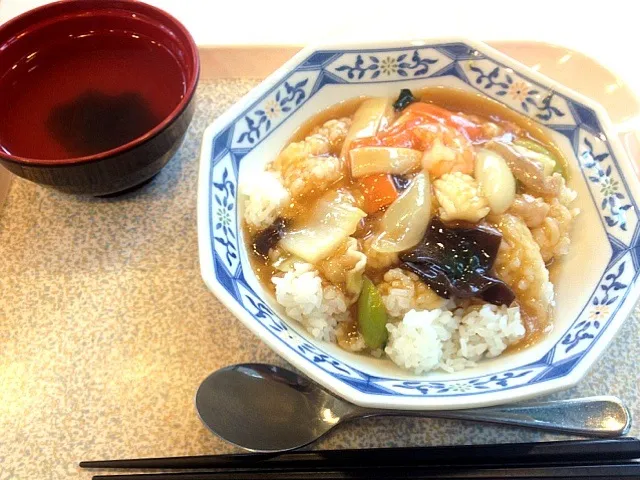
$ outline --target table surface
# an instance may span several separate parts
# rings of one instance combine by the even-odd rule
[[[124,457],[188,455],[229,452],[235,450],[209,433],[196,417],[193,400],[198,385],[210,372],[229,364],[243,362],[284,363],[224,308],[206,288],[200,277],[197,250],[196,219],[196,187],[200,141],[204,128],[259,81],[242,79],[201,83],[196,114],[182,149],[151,184],[133,193],[114,199],[90,199],[65,195],[16,178],[0,215],[0,295],[0,479],[27,479],[90,478],[90,474],[76,468],[79,460]],[[318,443],[316,447],[333,448],[536,441],[560,437],[528,430],[441,420],[389,418],[362,420],[336,431]],[[640,419],[639,370],[636,351],[640,334],[640,310],[638,306],[596,366],[576,388],[553,395],[557,398],[607,394],[617,395],[629,405],[636,418]],[[631,435],[640,435],[640,423],[632,428]]]

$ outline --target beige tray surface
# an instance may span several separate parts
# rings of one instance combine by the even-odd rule
[[[209,434],[196,417],[192,400],[199,382],[215,369],[237,362],[283,362],[226,311],[206,289],[199,274],[196,231],[196,193],[199,144],[204,128],[260,80],[219,78],[207,65],[216,60],[230,68],[228,61],[211,51],[203,50],[206,74],[199,89],[197,111],[183,148],[148,187],[118,199],[89,199],[63,195],[16,178],[0,216],[0,295],[0,479],[90,478],[92,474],[76,469],[81,459],[202,454],[234,451],[230,446]],[[527,430],[440,420],[395,419],[362,420],[325,438],[316,446],[326,448],[531,441],[559,437]],[[605,87],[619,81],[585,57],[555,47],[538,44],[510,44],[502,49],[543,71],[593,96],[608,108],[617,123],[629,123],[640,109],[623,82],[609,94]],[[638,343],[640,336],[640,312],[637,308],[606,353],[580,385],[553,398],[605,394],[618,395],[626,401],[636,418],[640,418]],[[605,81],[601,85],[574,84],[587,76]],[[250,73],[261,76],[276,65],[265,65]],[[278,64],[293,52],[273,54]],[[630,433],[640,435],[637,423]],[[569,52],[570,59],[559,62]]]

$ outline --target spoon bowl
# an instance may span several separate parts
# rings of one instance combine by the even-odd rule
[[[224,368],[213,373],[201,384],[196,396],[196,409],[203,423],[214,433],[227,441],[247,450],[259,452],[284,451],[298,448],[312,442],[333,428],[349,410],[348,405],[294,372],[273,365],[243,364]]]
[[[238,364],[216,371],[203,381],[196,394],[196,409],[202,421],[214,434],[235,445],[253,452],[280,452],[300,448],[320,438],[342,422],[357,418],[375,416],[409,416],[457,419],[531,427],[581,435],[602,437],[623,435],[630,429],[631,418],[627,408],[616,397],[595,397],[456,411],[409,411],[363,408],[341,400],[308,379],[282,367],[263,364]]]

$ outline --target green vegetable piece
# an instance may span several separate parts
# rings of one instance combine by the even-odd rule
[[[567,173],[565,170],[563,163],[559,161],[556,161],[555,166],[553,170],[553,173],[558,173],[566,179],[567,181],[568,177]]]
[[[514,142],[515,144],[523,147],[533,151],[547,156],[553,159],[555,159],[550,151],[540,144],[531,140],[524,138],[517,138]]]
[[[523,147],[532,151],[546,156],[553,160],[555,165],[554,164],[553,173],[560,173],[563,177],[567,178],[562,161],[559,161],[552,152],[540,144],[531,140],[524,138],[517,138],[513,143],[517,145]]]
[[[363,337],[366,345],[372,349],[382,348],[385,344],[387,340],[388,334],[386,327],[387,321],[387,313],[380,294],[375,285],[367,278],[363,276],[363,283],[361,292],[358,301],[358,318],[359,330]]]

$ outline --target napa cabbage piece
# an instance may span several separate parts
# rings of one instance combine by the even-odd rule
[[[385,147],[362,147],[349,150],[351,175],[356,178],[378,174],[387,174],[402,175],[415,172],[421,168],[422,152],[417,150],[407,148]]]
[[[343,144],[341,153],[341,157],[346,159],[352,141],[359,138],[374,136],[380,130],[385,128],[390,122],[394,115],[392,100],[389,98],[371,98],[364,101],[356,111],[353,116],[352,122]]]
[[[309,214],[299,223],[295,224],[285,232],[279,243],[281,248],[309,263],[313,264],[328,257],[354,233],[361,219],[365,217],[366,213],[355,206],[355,198],[347,191],[343,189],[327,193],[316,202]]]
[[[355,301],[360,293],[362,286],[362,280],[365,268],[367,264],[367,257],[359,248],[358,242],[354,237],[349,237],[332,255],[318,263],[318,267],[320,271],[327,280],[335,285],[343,287],[348,296],[351,301]]]
[[[281,255],[271,265],[277,270],[285,273],[294,270],[295,263],[305,263],[302,259],[285,251],[283,251]]]

